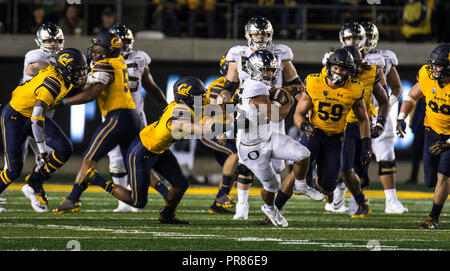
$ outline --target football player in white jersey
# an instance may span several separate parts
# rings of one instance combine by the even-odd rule
[[[143,51],[133,49],[134,41],[134,37],[132,31],[123,24],[116,24],[109,31],[116,34],[121,38],[122,44],[121,54],[124,58],[126,62],[129,75],[129,82],[131,94],[136,106],[136,111],[140,117],[141,125],[141,129],[147,126],[147,121],[144,109],[144,100],[141,91],[141,86],[146,90],[151,98],[156,109],[161,113],[168,104],[161,89],[157,85],[154,81],[150,72],[149,67],[151,60],[150,56]],[[117,146],[108,153],[110,173],[114,182],[127,188],[127,174],[125,166],[119,146]],[[155,174],[151,174],[151,186],[161,194],[166,201],[168,189],[159,179]],[[131,211],[136,212],[140,210],[119,201],[119,205],[113,212],[127,212]]]
[[[276,56],[278,64],[275,87],[279,88],[282,87],[295,95],[302,89],[302,83],[292,62],[293,56],[292,50],[288,46],[281,44],[272,44],[273,29],[270,21],[263,17],[258,16],[250,19],[245,27],[245,35],[248,45],[246,46],[234,46],[227,53],[226,58],[229,64],[224,90],[220,94],[226,102],[238,85],[241,84],[251,77],[245,69],[244,65],[248,57],[255,51],[261,49],[266,49],[272,52]],[[250,184],[244,184],[237,181],[238,199],[235,218],[245,217],[249,210],[247,201]],[[272,159],[272,164],[274,169],[277,174],[281,173],[285,167],[285,161],[276,159]],[[284,120],[279,122],[271,124],[278,133],[285,134]],[[308,186],[305,186],[304,194],[314,198],[314,195],[319,195],[319,192]]]
[[[289,224],[274,204],[275,194],[279,191],[281,180],[273,166],[272,159],[287,160],[294,161],[293,172],[296,180],[306,182],[306,175],[308,168],[310,152],[307,148],[287,135],[278,132],[270,122],[280,122],[288,114],[294,103],[294,99],[290,93],[285,92],[286,98],[282,100],[277,100],[277,95],[271,95],[270,90],[276,86],[276,79],[280,65],[276,56],[268,50],[256,50],[245,61],[244,65],[249,74],[249,78],[242,83],[240,87],[237,121],[237,136],[236,145],[240,162],[253,172],[263,186],[261,193],[264,204],[261,209],[274,225],[285,227]]]
[[[22,82],[24,82],[31,79],[39,73],[39,71],[56,62],[55,58],[56,54],[64,48],[64,35],[62,29],[54,23],[49,22],[42,24],[36,33],[36,37],[34,40],[39,48],[31,50],[25,54]],[[27,183],[21,188],[24,195],[30,199],[33,209],[38,212],[47,211],[46,206],[41,204],[35,197],[35,190],[41,190],[36,187],[32,187]],[[39,150],[35,141],[34,137],[28,137],[24,147],[24,161],[28,153],[28,146],[30,146],[35,155],[37,168],[41,167],[41,162],[39,158]],[[54,114],[54,110],[48,110],[46,117],[52,118]],[[52,151],[48,146],[48,154]]]
[[[384,130],[380,136],[372,140],[372,149],[376,157],[376,160],[379,165],[379,172],[380,180],[384,188],[386,198],[385,213],[390,214],[400,214],[405,213],[409,210],[404,207],[397,197],[396,190],[396,183],[395,176],[396,168],[394,147],[395,131],[393,121],[389,113],[386,119]],[[366,34],[366,41],[362,53],[364,57],[363,62],[383,68],[386,80],[391,92],[389,96],[389,110],[396,104],[402,93],[402,85],[396,67],[398,64],[398,60],[394,52],[387,50],[382,50],[376,49],[379,37],[378,29],[374,23],[366,21],[361,23],[365,30]],[[385,87],[386,91],[389,88]],[[377,107],[376,103],[373,104]]]

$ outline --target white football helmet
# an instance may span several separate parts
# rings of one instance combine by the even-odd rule
[[[268,49],[268,48],[272,43],[273,32],[273,28],[269,20],[261,16],[257,16],[250,19],[245,27],[245,36],[248,42],[248,45],[251,49],[256,50]],[[262,40],[253,40],[252,35],[258,34],[267,34],[267,37]]]
[[[376,48],[379,38],[379,32],[375,24],[371,22],[367,21],[363,22],[360,24],[364,27],[366,34],[366,38],[365,49],[367,53],[370,52]]]
[[[50,23],[45,23],[41,25],[36,34],[35,41],[38,47],[50,55],[54,56],[60,51],[64,48],[64,35],[62,29],[54,23],[48,22]]]
[[[366,33],[363,26],[356,22],[352,22],[350,23],[346,23],[341,29],[339,33],[339,37],[342,47],[347,46],[353,46],[357,48],[361,51],[363,50],[365,45],[366,39]],[[353,37],[354,39],[354,43],[350,44],[351,43],[346,42],[346,38],[350,38],[348,37]]]
[[[129,54],[133,51],[134,39],[134,37],[132,31],[124,25],[122,24],[117,24],[112,27],[111,27],[109,31],[119,36],[122,41],[122,46],[121,55],[125,56]]]
[[[271,52],[267,50],[257,50],[248,57],[246,64],[246,68],[248,72],[253,80],[261,81],[271,87],[274,87],[276,83],[276,76],[278,68],[278,62],[276,56]]]

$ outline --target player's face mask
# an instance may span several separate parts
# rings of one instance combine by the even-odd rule
[[[43,46],[41,46],[51,52],[57,52],[61,50],[61,47],[63,42],[62,40],[52,39],[48,39],[41,41],[43,42]]]
[[[344,82],[347,78],[348,71],[346,68],[335,65],[332,65],[330,69],[331,73],[331,77],[329,78],[333,84],[340,84]]]
[[[442,71],[443,69],[443,67],[435,65],[431,65],[431,68],[432,74],[435,79],[439,79]]]
[[[358,47],[361,42],[361,39],[357,37],[353,36],[349,36],[351,37],[345,37],[344,42],[345,42],[345,46],[351,46],[359,48]]]
[[[91,51],[90,53],[92,58],[94,62],[96,62],[105,58],[105,49],[101,46],[97,45],[93,45],[90,49],[91,49]]]
[[[266,48],[268,43],[269,43],[269,35],[267,34],[252,34],[251,37],[253,44],[255,44],[255,49],[264,49]]]

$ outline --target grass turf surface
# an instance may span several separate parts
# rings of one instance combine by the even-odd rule
[[[450,239],[449,206],[443,209],[438,230],[431,231],[419,230],[418,227],[429,213],[432,203],[429,193],[417,198],[401,198],[402,203],[410,210],[406,215],[384,215],[384,198],[378,196],[377,191],[366,191],[372,211],[370,216],[359,219],[351,219],[347,214],[335,214],[324,211],[324,202],[315,202],[303,197],[293,196],[282,211],[289,224],[288,228],[278,228],[271,225],[259,225],[264,216],[260,210],[262,202],[257,189],[249,196],[250,212],[248,221],[233,220],[231,215],[212,215],[208,213],[208,208],[213,201],[217,187],[212,194],[191,192],[186,194],[178,209],[177,216],[190,221],[191,225],[162,225],[157,220],[159,210],[163,207],[162,197],[155,193],[149,193],[149,204],[139,213],[112,213],[118,201],[105,192],[94,190],[85,192],[82,197],[82,207],[80,212],[60,215],[48,213],[37,213],[32,210],[29,200],[17,189],[7,189],[3,195],[8,200],[2,205],[7,209],[7,213],[0,213],[0,251],[17,250],[27,250],[40,251],[53,250],[64,251],[76,248],[85,251],[95,250],[148,251],[309,251],[353,250],[366,251],[373,249],[380,250],[450,250]],[[69,192],[49,189],[47,193],[49,200],[49,209],[56,207]]]

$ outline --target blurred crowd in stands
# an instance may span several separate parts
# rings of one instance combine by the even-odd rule
[[[92,35],[109,28],[116,22],[128,24],[136,31],[147,30],[158,31],[169,37],[232,38],[232,30],[234,25],[244,26],[246,21],[254,15],[262,15],[270,19],[275,28],[275,37],[285,39],[336,39],[335,34],[347,20],[372,20],[377,24],[385,39],[393,41],[404,40],[412,42],[421,42],[425,41],[450,42],[450,1],[446,0],[255,0],[251,1],[217,0],[150,0],[116,1],[114,5],[109,5],[112,1],[79,0],[79,5],[68,5],[68,0],[13,0],[0,2],[0,33],[33,34],[43,22],[50,21],[57,23],[63,30],[65,35]],[[17,18],[12,18],[13,14],[17,14]],[[308,5],[306,9],[303,5]]]

